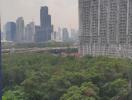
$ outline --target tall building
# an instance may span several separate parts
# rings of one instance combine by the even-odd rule
[[[35,27],[35,32],[34,41],[37,42],[43,42],[43,36],[41,35],[43,35],[41,31],[41,27],[37,25]]]
[[[50,28],[51,26],[51,15],[49,15],[48,11],[48,7],[46,6],[42,7],[41,6],[40,15],[40,19],[41,27],[46,28]]]
[[[71,40],[77,42],[78,40],[78,33],[75,29],[71,29]]]
[[[62,31],[60,27],[59,27],[57,32],[58,34],[58,40],[61,41],[62,41]]]
[[[62,31],[61,33],[61,28],[58,28],[58,30],[52,33],[52,40],[56,41],[57,42],[62,42],[62,33],[61,35]]]
[[[26,25],[25,30],[25,42],[34,42],[35,28],[34,22],[30,22],[30,23]]]
[[[51,15],[49,15],[48,11],[48,7],[46,6],[42,7],[41,6],[40,15],[40,20],[41,26],[40,24],[41,28],[41,35],[43,39],[43,42],[50,40],[51,40],[51,34],[53,31],[53,26],[51,24]]]
[[[132,0],[79,0],[79,18],[80,42],[80,46],[79,51],[82,56],[89,54],[92,55],[104,55],[121,56],[125,56],[123,57],[130,56],[131,58],[132,54],[131,52],[132,48]]]
[[[62,36],[63,42],[68,42],[69,40],[69,33],[67,28],[63,28],[62,31]]]
[[[4,40],[4,32],[1,32],[1,40]]]
[[[53,32],[52,32],[51,36],[51,40],[58,42],[57,41],[57,32],[55,31]]]
[[[13,43],[16,39],[16,23],[14,22],[7,22],[5,26],[6,40],[9,41],[13,41]]]
[[[25,30],[24,21],[23,17],[19,17],[16,21],[16,42],[20,42],[20,43],[24,42],[25,38],[25,32],[24,28]]]

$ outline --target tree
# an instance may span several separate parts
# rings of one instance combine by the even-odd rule
[[[23,89],[20,87],[16,87],[15,90],[11,91],[11,90],[6,91],[3,96],[3,99],[1,100],[25,100],[25,95]]]
[[[106,91],[106,94],[105,95],[110,98],[108,99],[111,100],[127,100],[128,95],[129,93],[128,84],[127,80],[122,79],[118,79],[116,80],[115,80],[112,82],[107,83],[104,87],[106,89],[103,91]]]
[[[99,91],[99,88],[93,84],[91,83],[84,83],[80,86],[82,87],[74,86],[70,87],[67,91],[68,92],[64,94],[60,99],[61,100],[98,100],[99,99],[98,95]]]

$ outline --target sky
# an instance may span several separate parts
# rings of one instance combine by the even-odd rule
[[[65,27],[71,29],[71,28],[78,29],[78,0],[0,0],[0,5],[1,9],[0,10],[2,21],[2,25],[3,25],[8,21],[14,21],[18,18],[16,17],[24,17],[25,23],[26,24],[32,21],[34,21],[36,25],[39,25],[40,23],[40,7],[43,6],[48,6],[49,8],[49,12],[52,17],[52,23],[55,27],[56,30],[59,27]]]

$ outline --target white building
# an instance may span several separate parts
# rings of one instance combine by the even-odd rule
[[[52,40],[58,42],[62,42],[62,32],[61,28],[58,28],[58,30],[52,33]]]

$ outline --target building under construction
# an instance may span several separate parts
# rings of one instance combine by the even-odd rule
[[[132,0],[79,0],[79,18],[80,40],[80,44],[79,51],[82,56],[87,55],[87,54],[95,56],[102,55],[114,56],[125,57],[132,57]]]

